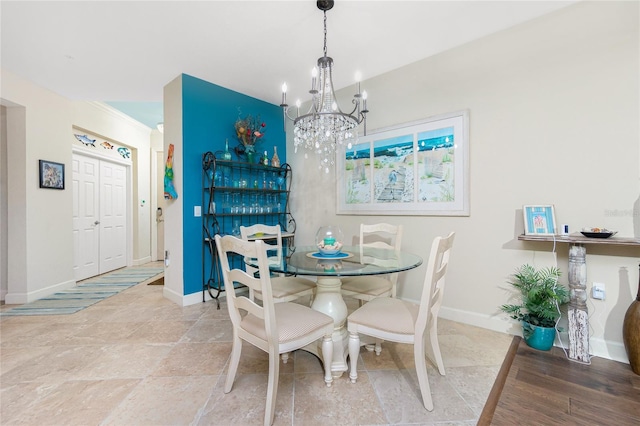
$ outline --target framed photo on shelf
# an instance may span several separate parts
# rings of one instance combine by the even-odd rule
[[[556,234],[556,227],[554,205],[525,205],[523,208],[524,223],[525,235],[552,235]]]
[[[44,160],[39,160],[39,187],[41,188],[65,190],[65,164]]]

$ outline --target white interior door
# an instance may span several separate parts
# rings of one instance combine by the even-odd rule
[[[77,281],[101,274],[126,266],[126,240],[127,236],[126,205],[127,171],[125,166],[86,156],[73,154],[73,204],[74,264],[74,274]]]
[[[122,165],[100,160],[100,249],[100,274],[126,266],[126,168]]]
[[[74,274],[77,281],[99,274],[99,227],[100,222],[99,209],[99,160],[74,154],[72,162],[73,175],[72,179],[73,197],[73,228],[74,250]]]

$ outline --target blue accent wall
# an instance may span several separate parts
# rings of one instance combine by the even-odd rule
[[[188,75],[182,74],[183,170],[183,231],[184,269],[183,274],[185,295],[201,292],[203,287],[202,267],[203,257],[202,217],[194,217],[194,206],[202,205],[202,154],[208,151],[224,151],[225,139],[229,140],[229,150],[238,145],[234,124],[239,115],[239,108],[243,119],[246,115],[259,116],[266,125],[263,140],[257,146],[258,154],[267,149],[269,158],[273,155],[273,149],[276,145],[281,163],[286,163],[286,143],[282,110],[279,106],[265,102]],[[206,262],[210,261],[209,257],[205,256]],[[207,211],[203,205],[202,212]],[[233,160],[237,159],[233,153]]]

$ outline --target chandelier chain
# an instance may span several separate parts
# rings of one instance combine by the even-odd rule
[[[324,57],[327,57],[327,20],[326,11],[324,11],[324,47],[323,49]]]

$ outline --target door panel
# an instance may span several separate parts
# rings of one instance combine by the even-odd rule
[[[101,160],[100,169],[100,267],[100,274],[126,266],[126,167]]]
[[[75,154],[72,161],[73,175],[73,229],[74,251],[74,274],[77,281],[108,272],[126,266],[127,256],[126,204],[127,170],[125,166]]]
[[[72,186],[73,194],[73,228],[74,252],[74,275],[76,280],[81,280],[99,274],[99,222],[99,215],[98,180],[99,160],[81,156],[74,155],[72,162],[73,178]]]

